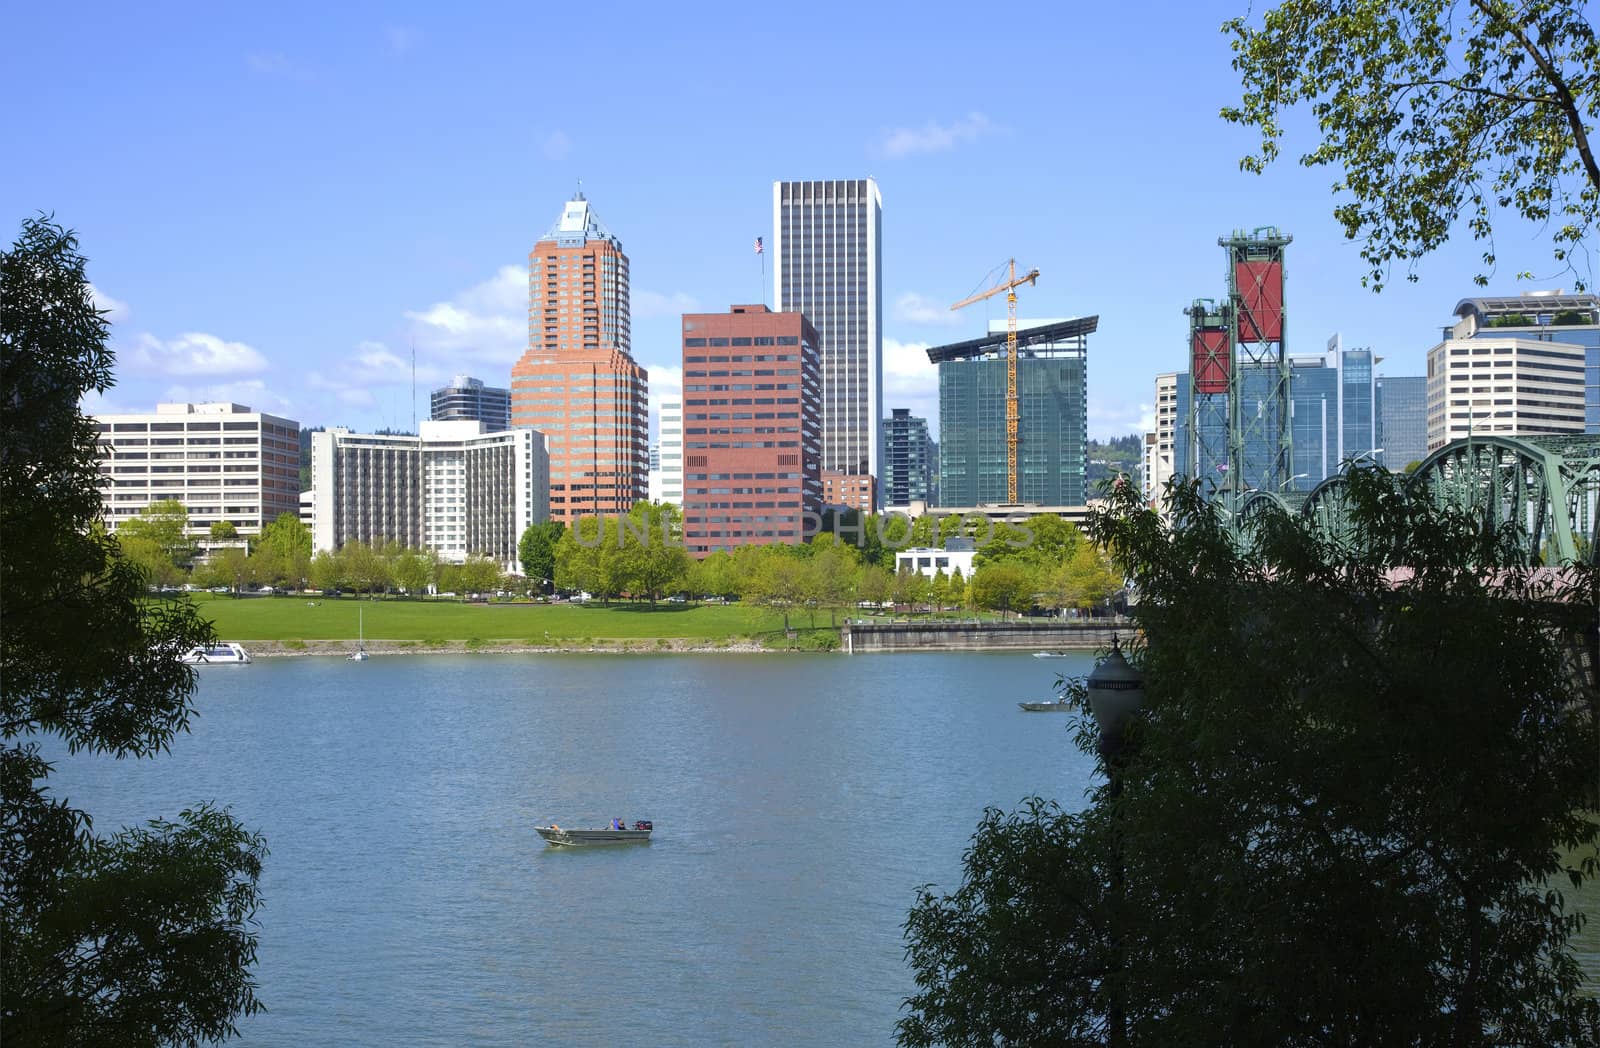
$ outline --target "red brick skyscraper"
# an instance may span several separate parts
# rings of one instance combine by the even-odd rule
[[[647,498],[648,460],[647,372],[630,356],[629,272],[619,239],[604,229],[580,191],[567,203],[559,220],[529,254],[528,349],[512,370],[512,426],[535,428],[546,435],[550,474],[550,517],[570,524],[578,516],[626,514],[635,502]]]
[[[821,384],[817,332],[801,313],[772,313],[763,305],[733,306],[728,314],[690,314],[683,316],[683,535],[690,554],[699,557],[719,548],[802,540],[805,513],[821,513]]]

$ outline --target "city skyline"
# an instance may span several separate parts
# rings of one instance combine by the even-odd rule
[[[998,312],[951,315],[947,308],[1010,254],[1043,273],[1019,304],[1031,316],[1101,315],[1089,395],[1090,435],[1102,438],[1148,428],[1151,375],[1184,366],[1184,305],[1217,287],[1216,237],[1239,227],[1274,224],[1297,238],[1288,276],[1297,332],[1375,349],[1389,374],[1417,374],[1446,321],[1441,305],[1472,294],[1482,246],[1462,233],[1377,297],[1359,286],[1364,267],[1332,217],[1331,173],[1282,162],[1260,177],[1237,170],[1252,141],[1215,115],[1239,90],[1219,24],[1236,8],[1177,8],[1130,35],[1115,12],[1028,11],[957,35],[939,31],[937,12],[908,27],[886,12],[861,12],[862,32],[844,37],[747,13],[720,27],[714,11],[684,19],[652,11],[615,28],[606,41],[624,73],[558,105],[529,106],[522,58],[543,27],[534,14],[513,8],[472,20],[288,13],[267,28],[226,13],[206,22],[165,13],[109,11],[72,31],[74,58],[105,72],[98,81],[51,78],[52,91],[10,111],[13,139],[41,161],[0,172],[0,195],[12,224],[40,209],[79,231],[102,299],[113,314],[119,384],[89,410],[146,410],[158,402],[232,400],[315,424],[404,428],[426,413],[425,391],[463,371],[500,386],[524,345],[525,251],[580,180],[612,227],[625,232],[634,266],[634,355],[664,391],[678,384],[676,331],[681,314],[770,293],[772,275],[750,249],[755,235],[771,239],[770,184],[779,179],[874,177],[884,194],[884,406],[936,418],[937,377],[920,349],[980,334]],[[670,45],[703,35],[803,50],[824,40],[846,75],[811,86],[803,103],[781,79],[753,70],[736,93],[681,67]],[[1486,294],[1574,285],[1571,274],[1553,273],[1542,231],[1508,220],[1495,231],[1499,266]],[[1080,100],[1051,77],[1053,48],[1085,34],[1103,43],[1080,54],[1083,77],[1124,85]],[[1016,83],[1002,104],[980,88],[974,52],[1005,46]],[[43,82],[63,55],[45,43],[7,55],[17,82]],[[60,14],[19,11],[15,40],[66,39]],[[1163,61],[1174,91],[1120,75],[1134,62]],[[702,163],[703,142],[720,137],[741,145],[712,166]],[[1289,156],[1313,144],[1308,121],[1290,122]],[[96,134],[82,135],[79,113],[96,113]],[[418,396],[411,398],[411,345],[416,344]]]

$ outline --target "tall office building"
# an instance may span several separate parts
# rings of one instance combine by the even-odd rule
[[[155,412],[97,415],[100,436],[98,466],[101,481],[104,521],[111,532],[154,502],[172,499],[181,502],[188,511],[188,535],[206,539],[213,522],[230,521],[241,536],[252,537],[283,513],[299,514],[299,425],[294,421],[231,403],[157,404]]]
[[[1157,505],[1167,484],[1176,471],[1176,451],[1178,412],[1178,373],[1165,373],[1156,376],[1154,409],[1155,429],[1145,435],[1145,454],[1141,480],[1143,497],[1147,505]]]
[[[432,391],[430,397],[430,421],[477,421],[482,423],[486,431],[498,431],[510,428],[510,391],[502,388],[488,387],[479,379],[463,375],[453,377],[448,385]]]
[[[841,475],[835,486],[857,498],[874,488],[859,477],[881,478],[882,360],[881,197],[874,179],[778,182],[773,185],[773,249],[775,304],[778,311],[803,313],[819,337],[822,374],[822,471]]]
[[[897,408],[883,422],[884,471],[882,481],[884,505],[891,508],[906,508],[914,501],[929,505],[933,504],[933,479],[937,469],[933,443],[929,438],[927,420],[911,415],[909,409]]]
[[[1375,409],[1378,421],[1377,443],[1384,450],[1379,460],[1392,472],[1402,472],[1410,463],[1422,461],[1427,455],[1427,380],[1425,376],[1387,377],[1381,375],[1375,379]]]
[[[630,356],[629,270],[620,240],[604,228],[581,192],[566,204],[560,217],[529,254],[529,344],[512,371],[512,426],[535,428],[545,435],[550,460],[549,497],[551,518],[571,524],[578,516],[626,514],[635,502],[647,498],[648,460],[647,371]]]
[[[816,331],[801,313],[773,313],[764,305],[733,306],[728,314],[686,314],[683,318],[683,537],[692,556],[743,545],[801,541],[805,536],[806,513],[819,514],[822,506],[820,413],[821,387]]]
[[[1283,490],[1305,492],[1339,471],[1346,460],[1384,462],[1378,430],[1374,368],[1377,359],[1369,348],[1345,350],[1337,334],[1330,339],[1326,355],[1290,356],[1290,409],[1293,472]],[[1194,462],[1198,447],[1226,448],[1226,434],[1208,430],[1198,445],[1190,432],[1189,403],[1191,384],[1187,372],[1172,376],[1175,409],[1174,473],[1213,482],[1219,489],[1229,485],[1222,462]],[[1278,379],[1276,363],[1241,365],[1242,411],[1263,410]],[[1275,454],[1260,435],[1246,443],[1242,459],[1247,472],[1237,485],[1241,490],[1260,487]],[[1158,411],[1163,386],[1158,378]]]
[[[1443,340],[1428,351],[1428,450],[1474,434],[1535,435],[1600,432],[1600,297],[1548,291],[1519,296],[1463,299],[1455,308],[1456,322],[1443,330]]]
[[[548,462],[541,433],[527,428],[487,432],[478,421],[422,422],[419,436],[354,434],[340,427],[312,434],[312,509],[314,549],[332,551],[353,540],[375,545],[390,541],[435,552],[441,559],[458,563],[473,555],[487,556],[511,572],[520,572],[517,545],[527,525],[548,519]]]
[[[1020,321],[1017,378],[1019,409],[1017,468],[1020,502],[1048,506],[1083,506],[1087,498],[1087,335],[1097,327],[1097,316],[1068,321]],[[1006,503],[1008,495],[1006,409],[1007,373],[1006,330],[1003,320],[984,338],[928,349],[929,359],[939,367],[940,419],[939,485],[941,505],[961,507]]]

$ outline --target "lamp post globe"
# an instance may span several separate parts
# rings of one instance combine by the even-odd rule
[[[1103,746],[1110,740],[1119,740],[1124,726],[1129,718],[1143,707],[1145,698],[1144,677],[1123,657],[1118,639],[1114,637],[1111,652],[1098,662],[1086,680],[1087,697],[1091,712],[1098,726]]]

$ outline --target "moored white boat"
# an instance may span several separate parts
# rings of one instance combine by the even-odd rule
[[[248,652],[239,644],[234,642],[221,642],[208,646],[199,646],[192,648],[180,657],[181,662],[192,665],[209,664],[248,664],[253,660]]]
[[[654,825],[648,821],[634,822],[634,828],[587,828],[567,829],[555,824],[535,827],[536,832],[553,846],[582,846],[633,843],[649,841]]]
[[[358,605],[358,649],[347,657],[347,661],[366,661],[371,657],[364,647],[364,609]]]
[[[1043,651],[1033,653],[1033,657],[1038,658],[1065,658],[1070,657],[1070,653],[1066,652],[1052,652]]]
[[[1019,707],[1024,711],[1033,712],[1064,712],[1072,709],[1072,704],[1064,699],[1055,701],[1043,702],[1018,702]]]

